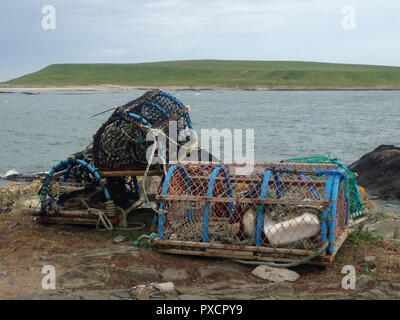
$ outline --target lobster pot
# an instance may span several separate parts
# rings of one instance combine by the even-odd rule
[[[167,136],[169,136],[169,125],[170,121],[176,121],[175,131],[177,134],[172,139],[178,142],[179,134],[185,134],[188,140],[193,132],[192,124],[188,113],[188,109],[178,100],[168,93],[157,90],[153,90],[147,92],[141,97],[118,108],[104,124],[100,128],[94,136],[93,143],[93,158],[95,166],[102,169],[113,169],[142,168],[147,166],[146,152],[153,145],[153,140],[146,138],[147,134],[150,129],[157,129],[162,131]],[[168,143],[165,143],[165,150],[162,150],[164,158],[168,159]]]
[[[161,194],[157,197],[160,202],[158,236],[156,243],[159,248],[185,248],[186,253],[191,252],[198,255],[215,255],[226,256],[227,252],[242,258],[251,259],[267,254],[269,258],[278,261],[286,261],[281,255],[308,254],[318,251],[323,245],[327,254],[335,254],[338,242],[347,230],[349,213],[348,202],[343,182],[346,178],[345,172],[330,164],[266,163],[255,164],[249,170],[238,164],[208,163],[181,163],[171,165],[165,179]]]

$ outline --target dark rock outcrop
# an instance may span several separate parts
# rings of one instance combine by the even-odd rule
[[[386,199],[400,199],[400,148],[392,145],[382,145],[371,152],[363,156],[357,161],[350,165],[349,169],[358,174],[358,184],[366,188],[381,198]]]

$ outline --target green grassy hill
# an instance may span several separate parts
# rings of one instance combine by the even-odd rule
[[[41,70],[0,84],[2,86],[20,87],[69,86],[106,85],[156,87],[213,87],[236,88],[307,89],[338,89],[342,88],[379,89],[400,89],[400,67],[320,63],[309,62],[269,61],[235,61],[213,60],[193,60],[191,61],[180,61],[128,64],[59,64],[51,65]]]

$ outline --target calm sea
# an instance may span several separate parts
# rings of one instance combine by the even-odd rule
[[[199,133],[202,128],[254,129],[255,149],[255,161],[279,161],[285,158],[307,156],[322,153],[332,153],[349,164],[381,144],[391,144],[400,145],[400,91],[314,91],[310,92],[292,91],[255,91],[207,90],[201,91],[182,90],[170,92],[184,103],[190,105],[192,122]],[[43,91],[33,95],[21,93],[0,93],[0,175],[48,171],[54,163],[66,158],[70,154],[81,150],[91,142],[91,137],[110,113],[93,118],[90,116],[116,105],[121,105],[141,95],[145,91],[139,90],[122,91],[61,91],[49,92]]]

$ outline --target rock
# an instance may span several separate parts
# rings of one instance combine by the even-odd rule
[[[399,232],[400,228],[400,221],[398,220],[386,220],[370,225],[365,225],[363,229],[363,230],[372,232],[380,236],[385,240],[396,240],[397,234]]]
[[[375,281],[372,277],[365,275],[363,275],[356,279],[356,289],[369,289],[374,287],[375,285]]]
[[[68,294],[61,293],[57,293],[51,292],[53,293],[44,293],[46,294],[40,293],[35,293],[18,297],[18,300],[81,300],[81,298],[79,295],[75,294],[68,293]]]
[[[381,213],[383,218],[382,220],[398,220],[399,218],[399,213],[394,211],[385,211]]]
[[[185,269],[176,269],[168,268],[170,269],[166,269],[161,275],[164,280],[170,281],[174,281],[185,280],[189,279],[189,275],[187,273]]]
[[[147,286],[141,285],[137,287],[136,291],[136,295],[138,300],[149,300],[150,296],[150,295],[152,288]]]
[[[298,298],[302,300],[349,300],[350,296],[343,292],[311,292],[313,293],[300,294]]]
[[[81,268],[69,271],[60,276],[57,280],[57,285],[59,284],[64,289],[78,289],[96,287],[103,287],[109,279],[111,275],[107,265],[105,264],[92,264]]]
[[[372,225],[378,222],[387,221],[387,220],[391,221],[395,221],[398,220],[398,214],[397,212],[385,211],[379,211],[377,212],[372,214],[368,214],[367,219],[367,220],[362,222],[358,225],[356,226],[360,226],[364,227],[368,225]]]
[[[253,300],[257,298],[259,296],[256,294],[252,294],[251,292],[245,293],[232,292],[232,293],[222,291],[221,294],[221,296],[218,296],[218,299],[225,300]]]
[[[83,263],[91,260],[100,258],[105,259],[111,259],[116,256],[124,256],[139,257],[140,253],[138,249],[138,248],[131,246],[120,246],[110,249],[106,249],[92,253],[88,254],[81,254],[77,256],[77,260],[79,263]]]
[[[85,291],[79,292],[75,292],[75,294],[79,295],[80,299],[83,300],[110,300],[110,299],[109,295],[105,292],[101,290],[89,290]]]
[[[392,281],[391,286],[391,288],[396,291],[400,291],[400,283],[393,283]]]
[[[164,292],[173,292],[175,290],[173,282],[168,282],[164,283],[159,283],[154,286],[163,293]]]
[[[20,183],[16,183],[5,186],[0,186],[0,213],[7,213],[11,212],[13,208],[17,203],[23,209],[33,209],[38,203],[38,198],[36,195],[39,190],[41,186],[41,181],[35,181],[30,183],[24,184]],[[29,197],[31,196],[36,196],[29,199],[29,201],[23,198]],[[22,199],[21,204],[18,200]]]
[[[35,196],[31,196],[26,198],[24,198],[20,201],[17,202],[17,205],[22,209],[26,209],[30,210],[38,208],[40,208],[40,200],[38,196],[36,194]]]
[[[387,295],[382,292],[382,291],[378,289],[374,289],[372,290],[360,293],[355,297],[367,300],[383,300],[387,299]]]
[[[110,299],[115,300],[130,300],[135,299],[137,298],[135,294],[126,290],[122,290],[116,289],[118,290],[112,290],[110,294],[113,297]]]
[[[104,249],[90,253],[80,253],[62,254],[58,254],[51,256],[47,257],[43,256],[43,259],[57,263],[70,265],[86,263],[91,260],[98,259],[104,259],[109,260],[116,256],[122,255],[126,255],[135,257],[139,257],[139,252],[137,248],[131,247],[119,247],[110,250]]]
[[[214,274],[223,274],[238,273],[239,271],[236,267],[236,266],[229,264],[219,264],[215,265],[208,266],[202,267],[200,267],[199,270],[201,277],[208,277]]]
[[[8,275],[8,273],[6,269],[5,268],[5,267],[0,266],[0,278],[5,277],[9,276]]]
[[[264,265],[259,265],[261,266],[256,267],[252,272],[253,275],[262,279],[271,281],[276,282],[286,281],[293,282],[297,281],[300,277],[300,275],[295,272],[285,268],[275,268]]]
[[[293,283],[289,282],[271,282],[273,283],[268,283],[264,288],[265,293],[268,293],[269,296],[274,299],[283,300],[287,300],[287,297],[293,297],[289,299],[293,299],[294,293]]]
[[[155,269],[148,267],[129,266],[128,268],[127,268],[122,272],[125,277],[132,279],[138,280],[155,282],[159,280],[159,277],[157,272]]]
[[[118,243],[122,242],[126,239],[125,236],[119,235],[112,240],[116,243]]]
[[[308,281],[307,286],[311,288],[329,289],[337,288],[339,285],[339,283],[333,283],[315,282],[309,282]]]
[[[372,191],[382,198],[387,199],[400,199],[400,148],[392,145],[381,145],[381,146],[361,157],[360,159],[349,166],[350,170],[357,172],[358,176],[357,180],[359,185],[363,186]]]
[[[364,258],[364,262],[371,262],[376,261],[376,257],[374,256],[367,256],[365,257]]]
[[[183,294],[185,295],[181,295],[177,298],[180,300],[211,300],[210,297],[204,296],[195,295]]]

